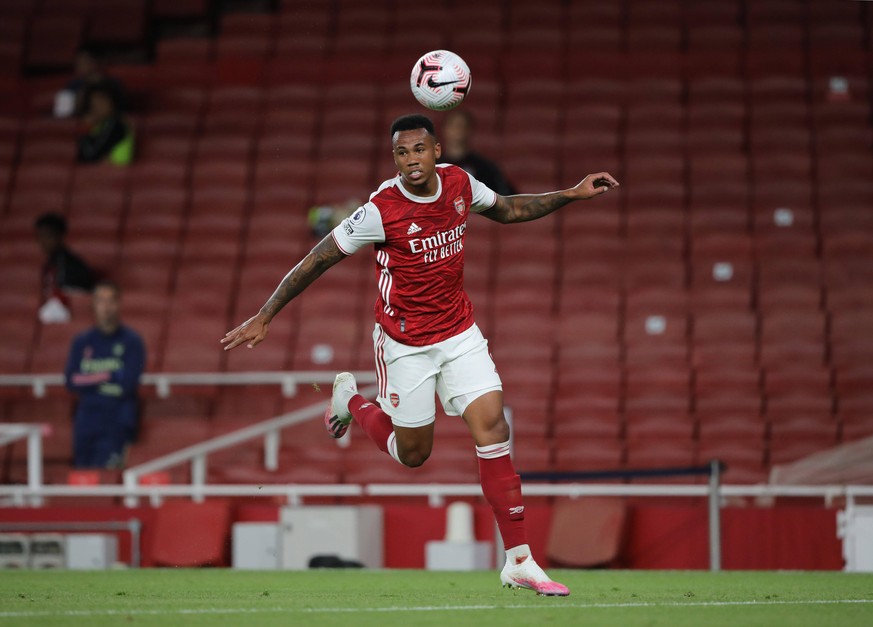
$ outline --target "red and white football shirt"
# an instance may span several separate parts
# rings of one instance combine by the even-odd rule
[[[434,344],[458,335],[473,325],[473,307],[463,288],[463,272],[466,223],[470,212],[478,213],[493,207],[497,197],[493,191],[457,166],[442,163],[435,168],[438,184],[436,193],[430,197],[415,196],[404,188],[398,176],[383,183],[367,202],[334,229],[332,235],[343,254],[351,255],[366,244],[375,244],[379,294],[375,309],[376,320],[390,337],[403,344],[418,346]]]

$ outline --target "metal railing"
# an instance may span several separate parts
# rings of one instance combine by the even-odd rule
[[[141,385],[155,387],[157,395],[162,398],[168,397],[173,387],[214,385],[223,386],[280,385],[284,397],[295,397],[299,385],[312,383],[323,384],[333,383],[335,371],[279,371],[224,373],[145,373],[140,380]],[[62,374],[50,373],[48,374],[13,375],[0,375],[0,387],[26,387],[31,389],[35,398],[43,398],[49,387],[64,387],[64,378]],[[375,375],[372,371],[354,373],[359,383],[370,384],[375,382]]]
[[[200,502],[208,497],[282,497],[291,505],[300,505],[305,497],[425,497],[431,506],[441,506],[449,497],[482,497],[480,484],[446,484],[236,485],[206,484],[208,456],[212,453],[263,436],[265,469],[277,470],[282,429],[320,417],[326,404],[322,401],[303,408],[185,448],[126,470],[123,474],[123,485],[74,486],[42,484],[42,425],[26,424],[0,425],[0,446],[25,438],[28,442],[28,485],[0,485],[0,499],[6,499],[14,506],[39,505],[45,497],[124,497],[126,506],[135,507],[141,498],[149,498],[154,505],[168,497],[188,497]],[[588,496],[704,498],[708,499],[710,569],[721,569],[721,539],[720,518],[723,499],[733,497],[775,498],[780,497],[823,498],[827,504],[842,498],[852,507],[856,498],[873,498],[873,486],[851,486],[839,485],[817,486],[740,485],[723,486],[720,482],[720,464],[714,460],[709,467],[709,485],[632,485],[569,483],[524,483],[524,493],[529,496],[578,498]],[[294,372],[159,374],[143,375],[143,385],[155,385],[159,396],[167,396],[173,386],[279,384],[285,396],[294,396],[300,383],[332,384],[334,373],[326,371]],[[0,386],[30,386],[35,396],[43,397],[48,386],[64,384],[62,375],[1,375]],[[191,463],[191,483],[186,485],[139,485],[143,476],[186,463]],[[355,373],[359,383],[374,383],[373,372]],[[374,394],[375,386],[360,390],[364,396]]]
[[[300,504],[302,497],[425,497],[431,506],[441,506],[449,497],[482,497],[480,484],[375,484],[311,485],[299,484],[295,485],[176,485],[154,486],[42,486],[35,488],[24,486],[0,486],[0,498],[6,497],[23,506],[32,498],[59,497],[158,497],[286,497],[289,504]],[[523,490],[526,496],[579,498],[589,496],[636,497],[707,498],[709,503],[709,532],[710,570],[720,570],[721,540],[719,521],[723,499],[734,497],[752,497],[766,499],[781,497],[806,498],[822,498],[828,503],[844,498],[848,507],[853,507],[857,498],[873,498],[873,486],[784,486],[766,485],[744,486],[715,486],[712,482],[708,485],[680,485],[554,484],[530,483],[524,485]]]
[[[8,423],[0,425],[0,447],[22,440],[27,440],[27,484],[30,489],[36,489],[42,486],[42,441],[44,426],[40,424],[24,423]],[[39,506],[41,501],[39,496],[35,495],[31,497],[30,505]]]
[[[186,463],[191,463],[191,484],[195,489],[192,495],[195,501],[202,501],[206,494],[196,491],[206,486],[208,454],[235,446],[260,437],[264,437],[264,461],[266,470],[274,471],[278,469],[278,460],[281,441],[281,430],[321,416],[324,412],[326,402],[322,401],[292,412],[232,432],[185,448],[125,470],[123,474],[124,486],[131,489],[138,486],[143,475],[151,474]],[[138,505],[138,498],[132,494],[124,500],[129,507]],[[359,391],[365,396],[377,392],[375,386]],[[157,504],[156,500],[153,496],[152,501]]]

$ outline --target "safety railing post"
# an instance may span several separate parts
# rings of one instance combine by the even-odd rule
[[[27,456],[28,478],[28,487],[36,493],[42,486],[43,457],[42,452],[42,434],[39,429],[31,429],[27,437]],[[35,507],[42,505],[42,497],[35,494],[30,499],[31,505]]]
[[[708,498],[709,510],[708,516],[709,520],[709,537],[710,569],[713,573],[721,570],[721,529],[720,518],[721,510],[721,496],[720,481],[721,463],[717,460],[710,461],[709,490]]]

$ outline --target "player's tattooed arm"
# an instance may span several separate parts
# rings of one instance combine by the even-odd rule
[[[346,257],[338,247],[332,237],[328,235],[318,244],[287,274],[269,299],[262,307],[259,313],[228,333],[221,341],[227,351],[244,343],[251,349],[266,337],[270,321],[280,310],[303,291],[328,269]]]
[[[575,187],[565,190],[541,194],[524,194],[508,196],[497,196],[497,201],[493,207],[482,213],[483,216],[502,223],[513,223],[529,221],[543,217],[576,200],[587,200],[620,185],[609,173],[602,172],[588,175]]]

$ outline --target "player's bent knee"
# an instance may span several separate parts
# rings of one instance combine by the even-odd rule
[[[429,457],[430,453],[429,451],[414,450],[412,451],[398,451],[400,459],[405,466],[413,468],[422,466]]]
[[[504,442],[509,440],[510,436],[510,428],[508,423],[501,413],[499,421],[494,424],[490,431],[489,435],[490,435],[499,442]]]
[[[480,416],[478,420],[472,421],[468,421],[469,428],[477,444],[479,446],[505,442],[510,439],[510,427],[501,410],[497,415],[484,416]]]

